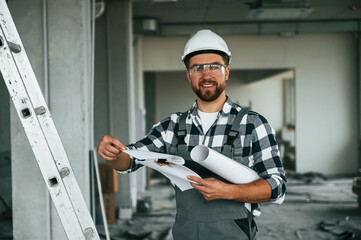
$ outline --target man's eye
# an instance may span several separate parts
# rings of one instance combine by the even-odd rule
[[[210,69],[213,70],[217,70],[221,68],[217,65],[210,65]]]
[[[194,68],[195,73],[196,72],[198,72],[202,71],[202,70],[201,66],[198,66]]]

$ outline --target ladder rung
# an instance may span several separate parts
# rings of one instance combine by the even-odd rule
[[[55,126],[32,68],[7,6],[4,0],[0,0],[0,70],[28,139],[55,207],[57,211],[68,238],[73,239],[100,240],[99,236],[77,182]]]

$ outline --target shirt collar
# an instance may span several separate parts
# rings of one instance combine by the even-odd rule
[[[219,112],[220,115],[228,115],[231,111],[232,107],[234,104],[230,97],[226,96],[226,101],[223,106],[222,108]],[[197,102],[197,100],[196,99],[192,106],[188,112],[188,114],[190,114],[194,116],[194,117],[198,115]]]

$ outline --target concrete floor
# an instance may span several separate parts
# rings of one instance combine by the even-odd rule
[[[283,239],[287,240],[302,239],[361,239],[361,210],[358,209],[357,196],[352,193],[352,178],[336,178],[326,180],[316,175],[309,177],[304,177],[288,178],[288,185],[285,202],[281,205],[269,204],[263,204],[262,215],[256,219],[258,230],[258,240],[270,240]],[[133,239],[144,239],[173,240],[170,231],[175,215],[175,204],[172,186],[165,184],[155,184],[145,195],[152,198],[153,210],[149,213],[134,213],[133,218],[129,220],[118,220],[118,224],[113,224],[109,226],[111,238],[116,240]],[[104,233],[102,226],[98,226],[100,234]]]
[[[263,204],[262,215],[256,219],[258,230],[258,240],[268,240],[285,239],[283,240],[305,239],[310,240],[317,239],[361,239],[361,211],[358,207],[357,199],[356,195],[352,193],[352,178],[336,178],[325,180],[315,175],[310,177],[303,176],[294,178],[288,176],[288,185],[285,202],[281,205],[267,204]],[[174,221],[175,212],[175,204],[173,188],[162,180],[153,184],[150,190],[145,193],[143,197],[150,197],[152,205],[151,211],[141,213],[135,212],[132,219],[124,220],[120,220],[115,224],[108,225],[112,240],[131,240],[135,239],[154,240],[173,240],[170,231]],[[0,221],[0,239],[12,239],[11,221]],[[97,226],[102,239],[105,239],[103,226]]]
[[[265,204],[260,218],[256,220],[259,226],[258,239],[262,240],[281,239],[361,239],[361,210],[358,209],[357,196],[352,193],[352,179],[333,179],[332,180],[312,182],[308,184],[290,179],[288,186],[285,202],[279,206],[269,204]]]

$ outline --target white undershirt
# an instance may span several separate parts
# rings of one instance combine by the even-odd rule
[[[206,113],[198,110],[198,114],[199,114],[201,120],[201,124],[203,129],[204,134],[206,134],[209,129],[213,124],[217,118],[218,112],[210,113]]]

